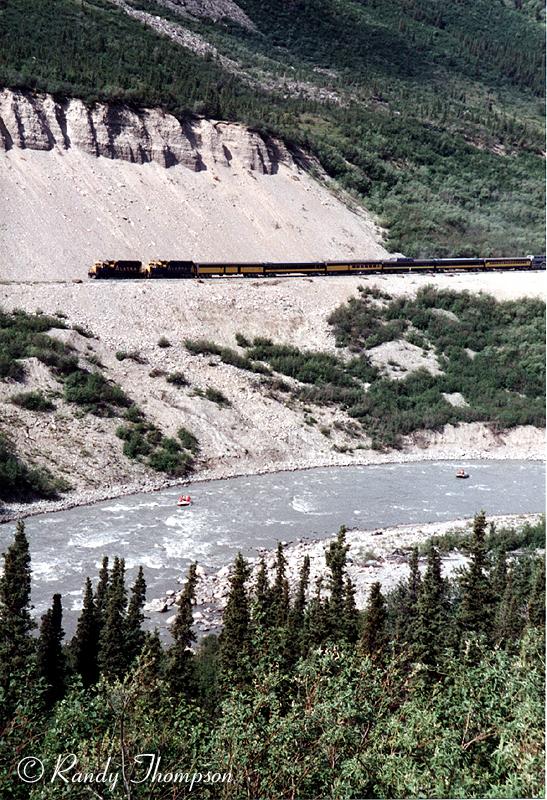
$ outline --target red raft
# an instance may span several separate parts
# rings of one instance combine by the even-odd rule
[[[188,495],[182,495],[178,497],[177,506],[180,507],[185,507],[191,505],[191,497]]]

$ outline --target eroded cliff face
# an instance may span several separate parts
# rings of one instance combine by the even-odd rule
[[[96,104],[93,108],[87,107],[81,100],[75,99],[59,102],[49,95],[38,95],[8,90],[0,92],[0,143],[4,150],[15,148],[38,150],[60,150],[79,149],[90,155],[122,160],[140,164],[155,162],[165,167],[180,164],[195,172],[206,169],[213,164],[236,166],[268,175],[277,172],[279,162],[292,163],[292,158],[280,142],[268,139],[238,124],[206,120],[182,123],[173,116],[158,109],[135,110],[123,105]]]

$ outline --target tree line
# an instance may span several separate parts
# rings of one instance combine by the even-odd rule
[[[374,582],[364,612],[355,607],[355,587],[347,574],[346,528],[325,549],[325,572],[311,585],[309,557],[303,559],[297,584],[290,591],[284,547],[279,544],[272,575],[262,559],[253,582],[249,564],[240,553],[233,562],[221,633],[196,640],[193,615],[198,577],[195,564],[190,564],[168,643],[143,628],[146,584],[142,567],[128,592],[123,559],[103,560],[95,587],[87,577],[81,611],[73,638],[64,644],[61,595],[56,593],[36,632],[31,612],[31,561],[23,523],[18,523],[13,541],[4,555],[4,573],[0,580],[0,688],[1,702],[0,783],[12,797],[55,797],[54,789],[41,782],[32,791],[15,776],[16,758],[31,747],[46,761],[67,748],[92,767],[94,754],[145,753],[154,747],[203,769],[210,767],[232,773],[232,780],[221,788],[201,789],[204,797],[431,796],[536,796],[541,786],[542,713],[542,655],[545,618],[545,561],[533,553],[508,554],[481,512],[476,518],[467,547],[468,563],[452,581],[443,576],[440,552],[430,545],[423,568],[416,548],[409,554],[408,577],[389,593]],[[161,787],[147,787],[133,797],[164,797]],[[433,773],[428,760],[434,750],[439,765]],[[424,720],[433,726],[423,742]]]

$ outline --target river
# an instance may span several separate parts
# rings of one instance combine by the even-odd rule
[[[341,524],[365,529],[417,522],[422,523],[469,517],[482,509],[492,515],[543,511],[545,506],[544,464],[539,462],[493,461],[455,463],[431,462],[325,468],[234,478],[221,481],[197,482],[188,488],[194,502],[190,507],[178,509],[175,504],[181,489],[173,488],[150,494],[138,494],[65,511],[31,517],[25,523],[31,549],[35,614],[41,614],[49,606],[53,592],[62,592],[65,628],[71,632],[81,601],[82,583],[88,574],[94,581],[103,555],[124,557],[130,582],[140,564],[145,568],[149,599],[160,596],[175,585],[192,559],[209,568],[218,568],[233,559],[239,549],[247,556],[256,555],[258,548],[272,548],[280,540],[333,535]],[[3,552],[12,538],[14,523],[0,525],[0,546]],[[455,479],[456,467],[464,467],[471,476],[467,480]]]

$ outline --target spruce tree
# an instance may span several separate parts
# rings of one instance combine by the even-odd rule
[[[487,574],[487,550],[485,538],[486,526],[486,519],[484,513],[480,512],[474,519],[473,530],[470,547],[470,564],[461,576],[460,581],[461,602],[459,607],[458,618],[460,629],[464,632],[468,631],[486,634],[491,634],[493,610],[493,598]]]
[[[419,618],[418,603],[422,584],[419,566],[419,559],[418,548],[414,547],[411,552],[409,563],[409,575],[407,580],[400,583],[393,595],[394,639],[399,650],[404,653],[407,660],[413,660],[418,636]]]
[[[374,582],[371,587],[369,598],[365,612],[364,624],[360,642],[360,647],[363,653],[370,656],[373,660],[382,660],[385,654],[387,642],[386,625],[386,605],[385,600],[381,592],[381,582]]]
[[[128,666],[128,654],[126,648],[125,625],[125,617],[127,600],[125,586],[125,565],[123,560],[116,556],[110,577],[106,600],[106,608],[103,616],[104,620],[100,631],[99,644],[99,665],[101,674],[109,679],[121,679],[125,673]]]
[[[176,617],[171,630],[174,641],[167,654],[167,674],[172,694],[176,696],[183,694],[190,696],[194,693],[193,658],[191,647],[196,638],[193,629],[193,605],[195,601],[195,593],[197,581],[196,564],[192,563],[189,568],[186,583],[178,601],[178,608]]]
[[[490,585],[493,602],[498,604],[501,600],[505,591],[507,578],[507,560],[505,548],[500,548],[496,551],[494,564],[490,576]]]
[[[109,572],[109,560],[107,556],[104,556],[102,560],[94,601],[94,602],[99,630],[104,622],[110,577]]]
[[[275,566],[275,579],[271,591],[271,607],[272,621],[274,626],[281,628],[287,625],[289,609],[289,592],[288,581],[286,577],[286,566],[287,562],[283,550],[283,545],[278,542]]]
[[[161,697],[161,680],[164,673],[165,662],[165,658],[158,630],[156,629],[151,633],[146,633],[144,643],[138,658],[139,670],[141,676],[142,684],[152,701],[159,701]]]
[[[344,635],[344,619],[343,615],[345,595],[345,570],[347,554],[349,547],[345,541],[346,527],[342,525],[335,541],[331,542],[326,553],[326,564],[330,571],[328,584],[329,594],[327,605],[327,615],[330,635],[336,639]]]
[[[292,608],[290,614],[290,625],[292,630],[301,632],[303,626],[305,609],[310,576],[310,560],[309,555],[305,555],[300,572],[298,584]]]
[[[355,644],[359,637],[359,614],[356,607],[355,600],[355,588],[349,577],[346,577],[344,589],[344,594],[342,620],[342,624],[341,628],[344,638],[350,643]]]
[[[440,555],[435,547],[431,547],[428,552],[426,569],[421,586],[418,604],[418,622],[416,633],[415,655],[418,661],[433,667],[438,663],[447,644],[448,599],[446,583],[442,576]]]
[[[3,695],[0,713],[0,722],[5,722],[13,709],[18,694],[23,690],[26,683],[24,675],[32,676],[32,655],[34,651],[34,641],[29,634],[35,626],[31,616],[31,574],[29,546],[23,522],[18,522],[13,542],[4,554],[4,570],[0,578],[0,689]]]
[[[62,644],[64,633],[62,626],[62,607],[60,594],[54,594],[52,606],[42,617],[37,649],[37,664],[39,676],[44,680],[46,687],[44,694],[46,705],[50,707],[63,697],[65,692],[65,659]]]
[[[230,578],[230,588],[227,603],[223,615],[223,629],[219,638],[219,656],[221,680],[224,686],[237,685],[243,685],[249,680],[251,664],[250,621],[249,600],[246,589],[246,585],[250,572],[248,564],[239,552],[233,566]]]
[[[99,676],[98,663],[99,628],[91,581],[88,576],[85,586],[82,612],[79,617],[76,632],[71,643],[71,647],[75,671],[81,676],[84,687],[88,687],[97,682]]]
[[[140,566],[138,572],[137,577],[131,591],[126,620],[126,636],[127,656],[129,665],[140,653],[144,642],[145,636],[142,626],[144,619],[143,609],[146,597],[146,583],[142,566]]]
[[[303,631],[303,655],[307,654],[310,650],[322,644],[328,639],[330,632],[330,622],[327,607],[321,596],[323,584],[323,577],[319,575],[316,581],[316,587],[314,595],[306,607],[304,618]]]
[[[506,584],[503,596],[497,608],[494,621],[494,633],[493,637],[496,644],[501,645],[506,648],[510,648],[519,642],[525,623],[525,619],[514,583],[512,571],[507,574],[506,580]]]
[[[264,557],[260,557],[259,568],[255,582],[252,612],[253,620],[255,627],[263,629],[269,627],[271,612],[270,602],[271,598],[271,589],[269,584],[266,565]]]

